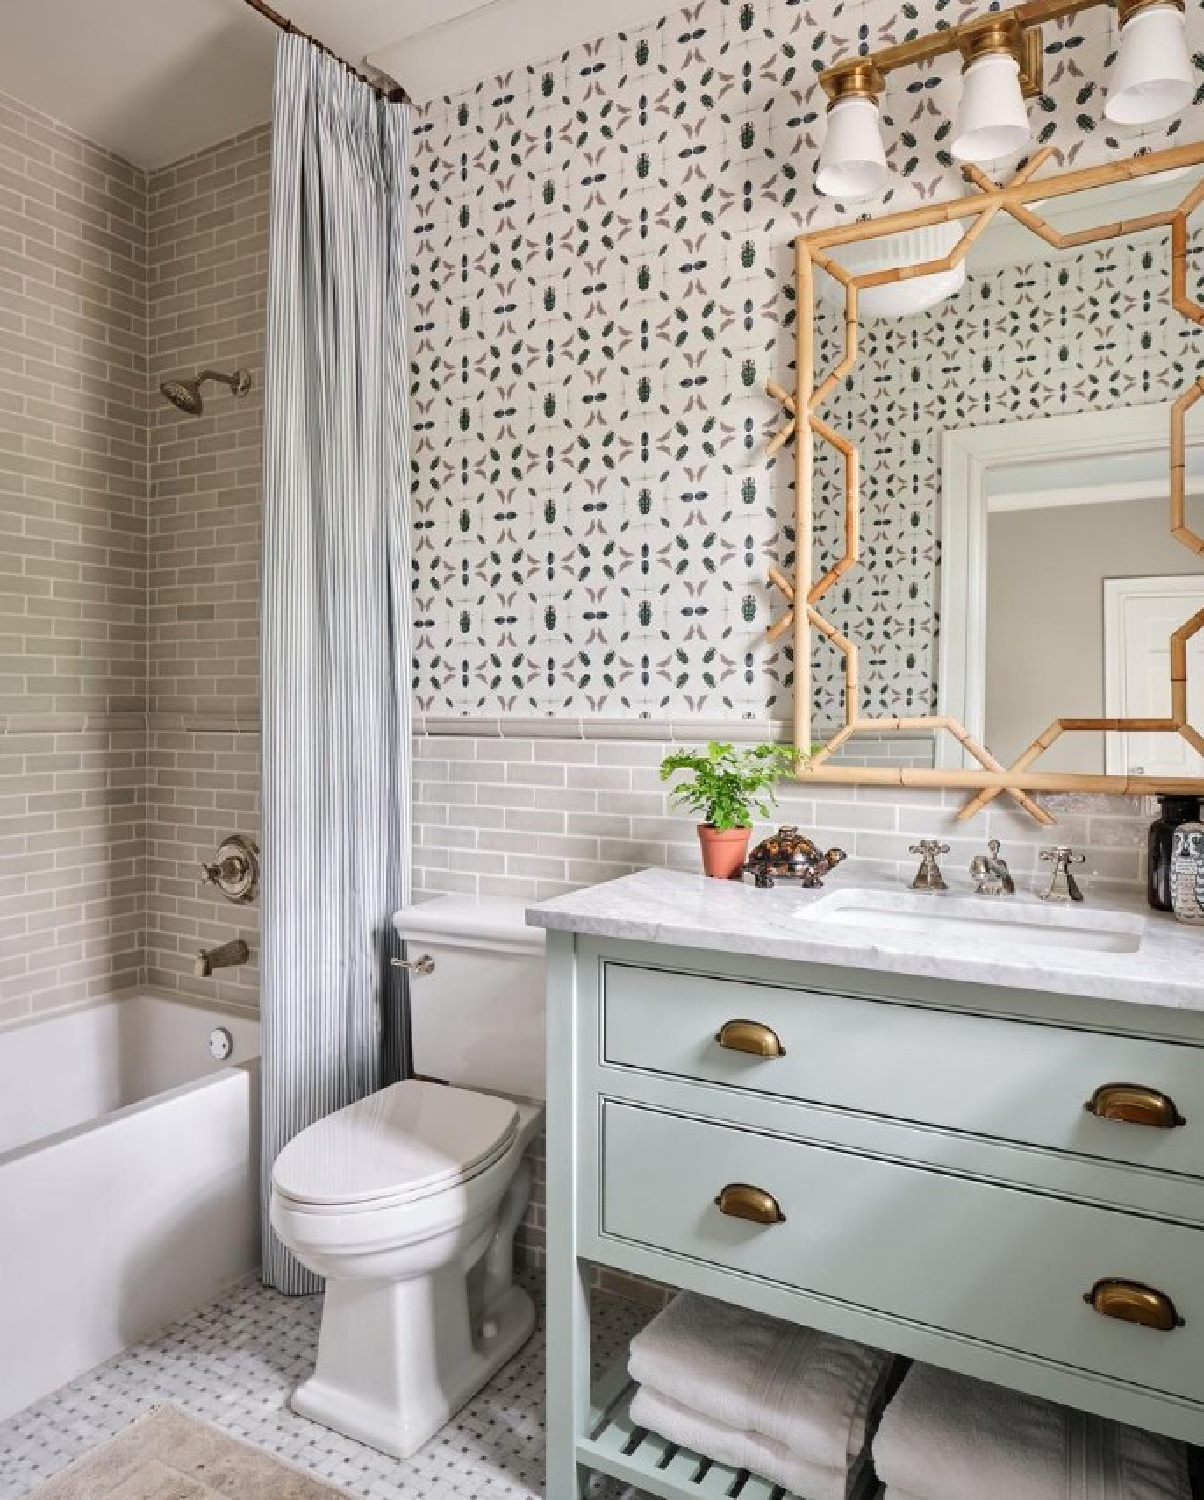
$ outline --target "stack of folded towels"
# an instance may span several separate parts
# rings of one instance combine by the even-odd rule
[[[865,1346],[688,1293],[681,1293],[631,1344],[628,1371],[639,1388],[629,1407],[632,1422],[674,1443],[734,1469],[750,1471],[808,1500],[849,1500],[866,1468],[870,1422],[880,1410],[894,1363],[891,1356]]]
[[[910,1370],[887,1409],[873,1443],[873,1464],[885,1487],[885,1500],[1192,1500],[1186,1449],[1175,1441],[976,1380],[918,1364]]]

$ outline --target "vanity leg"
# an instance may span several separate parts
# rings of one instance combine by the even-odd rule
[[[589,1475],[576,1461],[576,1442],[587,1431],[590,1391],[589,1265],[578,1258],[576,1189],[578,1032],[579,1028],[573,940],[569,934],[547,932],[547,1038],[548,1056],[546,1114],[547,1136],[547,1306],[546,1311],[547,1379],[546,1424],[547,1442],[545,1500],[585,1500]]]
[[[586,1431],[589,1408],[589,1352],[588,1264],[571,1260],[553,1275],[552,1257],[549,1253],[547,1311],[547,1443],[545,1500],[586,1500],[590,1472],[577,1463],[575,1453],[576,1439]]]

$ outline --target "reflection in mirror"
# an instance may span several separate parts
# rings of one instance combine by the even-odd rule
[[[1204,603],[1204,556],[1172,539],[1169,526],[1170,406],[1204,371],[1204,329],[1172,308],[1170,230],[1160,227],[1060,249],[1001,214],[974,245],[961,286],[915,278],[881,309],[863,292],[858,359],[821,414],[861,452],[861,558],[818,603],[823,617],[860,647],[859,712],[871,718],[950,714],[1008,764],[1057,718],[1170,715],[1169,634]],[[1166,213],[1191,194],[1202,173],[1193,168],[1047,200],[1032,210],[1065,235]],[[1092,734],[1064,736],[1040,767],[1082,773],[1204,775],[1204,765],[1178,736]],[[844,554],[844,467],[838,453],[816,440],[813,579],[819,579]],[[814,739],[827,739],[845,720],[843,657],[818,639],[811,659]],[[821,272],[816,277],[817,372],[820,380],[844,354],[844,293],[837,281]],[[913,735],[850,740],[835,763],[933,765],[933,738]],[[859,272],[925,258],[906,234],[835,249],[833,258]],[[1204,399],[1188,413],[1188,516],[1204,521]],[[1192,716],[1204,725],[1204,631],[1193,642]],[[1204,213],[1191,226],[1189,288],[1200,288]],[[973,764],[944,736],[936,742],[936,763],[953,769]],[[906,296],[923,311],[906,314]]]
[[[1184,421],[1185,431],[1187,477],[1185,508],[1186,527],[1199,542],[1198,566],[1204,567],[1204,396],[1187,410]]]
[[[1040,730],[1058,718],[1166,718],[1170,715],[1169,637],[1179,624],[1204,604],[1204,575],[1200,560],[1171,537],[1167,523],[1167,451],[1165,445],[1140,453],[1094,457],[1086,448],[1073,458],[991,468],[986,495],[985,741],[1002,761],[1011,764]],[[1184,770],[1182,744],[1173,736],[1106,736],[1101,733],[1061,738],[1043,759],[1043,768],[1098,774],[1204,774],[1204,765]],[[1196,448],[1193,466],[1194,491],[1204,495],[1204,449]]]

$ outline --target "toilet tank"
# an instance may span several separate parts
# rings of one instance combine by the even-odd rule
[[[410,970],[410,1013],[413,1071],[465,1087],[539,1100],[545,1098],[545,984],[544,931],[525,925],[525,903],[516,900],[447,896],[419,902],[396,913],[393,924],[405,942],[411,964],[428,955],[435,965],[429,975]]]

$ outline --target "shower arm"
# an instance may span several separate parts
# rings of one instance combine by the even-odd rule
[[[250,379],[248,373],[244,370],[237,370],[232,374],[207,368],[201,371],[195,378],[195,383],[198,387],[206,382],[218,382],[224,384],[236,395],[244,395],[250,388]]]

